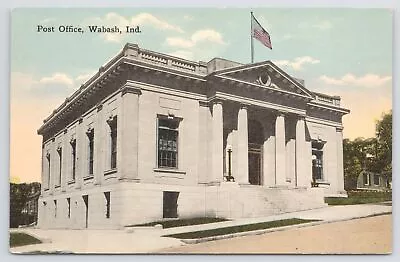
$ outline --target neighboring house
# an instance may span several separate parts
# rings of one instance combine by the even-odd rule
[[[388,177],[384,174],[376,173],[363,170],[360,174],[357,179],[357,189],[378,190],[376,191],[382,190],[386,190],[391,188],[391,181],[388,181]]]
[[[340,97],[311,92],[304,85],[304,81],[293,78],[270,61],[248,64],[242,64],[217,57],[208,62],[195,62],[143,49],[134,44],[127,44],[115,57],[99,69],[98,73],[86,82],[48,117],[37,132],[43,136],[42,151],[42,191],[39,203],[39,226],[45,228],[120,228],[124,226],[163,219],[197,217],[223,217],[227,218],[256,217],[324,206],[324,196],[345,196],[343,177],[342,117],[350,111],[340,106]]]
[[[32,189],[27,198],[27,201],[23,208],[21,212],[23,220],[23,225],[36,225],[38,220],[38,202],[40,194],[40,187],[32,187]]]

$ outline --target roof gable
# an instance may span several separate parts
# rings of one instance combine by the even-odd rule
[[[253,85],[257,85],[261,88],[280,90],[294,94],[304,96],[309,98],[313,98],[312,94],[309,90],[305,88],[303,84],[296,80],[274,64],[270,61],[266,61],[258,63],[250,64],[220,70],[209,74],[219,78],[223,78],[231,80],[235,80],[239,82],[246,83]]]

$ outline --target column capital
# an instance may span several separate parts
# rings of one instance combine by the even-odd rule
[[[286,116],[285,112],[277,110],[276,112],[276,116],[279,117],[285,117]]]
[[[240,109],[248,109],[250,105],[250,104],[245,102],[241,102],[240,105]]]
[[[208,101],[214,105],[215,104],[220,104],[222,105],[226,100],[222,98],[214,97]]]
[[[306,115],[298,115],[297,118],[299,120],[305,121]]]
[[[123,86],[119,89],[121,93],[121,96],[123,96],[128,93],[130,93],[140,95],[142,94],[140,85],[134,82],[128,80]]]
[[[104,104],[100,103],[96,105],[97,111],[98,112],[102,110],[103,106],[103,105]]]
[[[141,89],[142,88],[135,87],[124,85],[124,86],[120,88],[121,94],[121,96],[123,96],[128,93],[140,95],[142,94]]]
[[[209,102],[205,100],[199,100],[198,103],[199,101],[199,106],[202,107],[208,107],[209,106]]]
[[[343,126],[339,126],[341,127],[336,127],[336,132],[343,132],[343,128],[344,130]]]

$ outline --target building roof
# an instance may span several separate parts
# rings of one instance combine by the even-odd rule
[[[304,87],[304,80],[293,78],[270,61],[265,61],[249,64],[243,64],[223,58],[214,58],[207,63],[200,61],[196,62],[177,57],[140,48],[137,44],[127,43],[116,55],[100,67],[97,73],[85,82],[70,96],[47,117],[43,120],[43,124],[38,130],[38,134],[42,134],[48,125],[55,120],[60,118],[71,109],[74,104],[82,103],[83,100],[97,89],[99,89],[109,80],[119,74],[122,64],[132,64],[147,68],[155,69],[161,72],[170,73],[199,81],[206,81],[207,77],[224,74],[233,70],[247,70],[261,66],[268,65],[285,77],[305,93],[315,105],[323,104],[329,109],[337,109],[344,114],[350,111],[344,108],[339,109],[340,105],[340,97],[327,95],[310,91]]]

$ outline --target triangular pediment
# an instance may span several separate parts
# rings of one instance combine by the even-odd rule
[[[294,78],[289,75],[284,71],[270,61],[261,62],[252,64],[248,64],[216,71],[212,73],[213,76],[218,78],[225,79],[251,85],[257,86],[261,88],[273,89],[287,93],[291,93],[295,95],[311,98],[313,97],[312,92],[305,88],[301,81]]]

